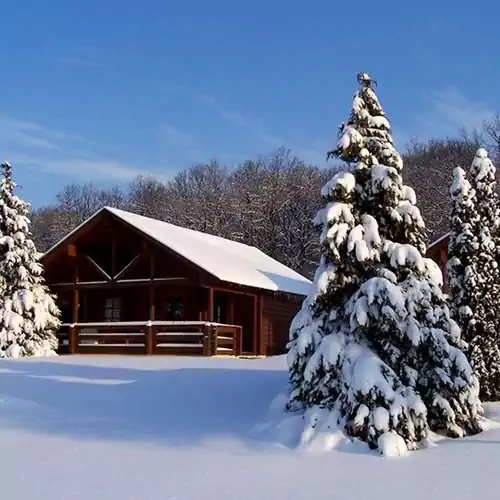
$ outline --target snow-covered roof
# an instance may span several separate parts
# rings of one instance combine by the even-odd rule
[[[140,231],[222,281],[251,287],[300,295],[307,295],[311,281],[267,255],[255,247],[250,246],[223,238],[192,230],[154,219],[109,207],[104,207],[46,252],[46,255],[77,231],[81,227],[105,210]]]

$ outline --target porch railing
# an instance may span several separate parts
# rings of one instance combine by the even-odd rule
[[[210,356],[223,354],[238,356],[242,354],[242,327],[237,325],[229,325],[216,323],[192,321],[141,321],[133,322],[66,323],[62,325],[59,334],[59,352],[74,354],[165,354]]]

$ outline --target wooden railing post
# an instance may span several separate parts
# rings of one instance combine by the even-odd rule
[[[242,354],[242,327],[235,327],[234,334],[234,355],[237,356],[241,356]]]
[[[212,356],[217,355],[218,347],[218,341],[217,336],[218,338],[218,331],[217,326],[212,326],[211,329],[211,354]]]
[[[212,328],[210,324],[205,324],[203,330],[204,335],[203,338],[203,355],[206,356],[212,356]]]
[[[151,355],[155,353],[155,347],[156,339],[154,327],[152,321],[148,321],[146,327],[145,333],[146,339],[145,337],[146,353],[147,355]]]
[[[69,330],[68,341],[69,347],[68,345],[69,353],[72,354],[76,354],[77,352],[78,340],[77,327],[75,324],[71,324]]]

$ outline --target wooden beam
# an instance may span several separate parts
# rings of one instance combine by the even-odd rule
[[[109,285],[109,281],[93,281],[89,282],[80,282],[76,283],[72,282],[54,283],[49,283],[50,287],[58,287],[70,289],[81,288],[88,288],[88,287],[92,288],[100,286]]]
[[[222,292],[230,294],[235,294],[248,296],[253,297],[257,297],[259,293],[253,292],[249,292],[235,289],[218,286],[200,285],[204,288],[212,289],[213,290],[218,292]]]
[[[106,279],[106,280],[111,282],[112,281],[112,277],[88,255],[85,255],[85,258],[102,274]]]
[[[179,278],[174,277],[170,278],[156,278],[152,280],[148,279],[135,279],[112,281],[96,281],[72,283],[67,282],[65,283],[49,283],[50,287],[55,287],[62,289],[72,290],[76,288],[81,289],[107,289],[115,287],[122,288],[138,286],[148,286],[152,284],[155,287],[166,284],[179,285],[187,285],[191,284],[187,278]]]
[[[143,278],[131,279],[125,279],[116,281],[116,285],[134,285],[151,284],[155,285],[160,284],[164,284],[168,283],[173,284],[181,284],[186,283],[189,281],[187,278],[179,277],[172,277],[170,278],[166,277],[164,278],[144,279]]]
[[[135,264],[140,258],[144,256],[144,252],[141,252],[133,258],[130,262],[123,267],[123,269],[116,274],[112,275],[114,276],[114,280],[119,280],[117,279],[121,276]]]

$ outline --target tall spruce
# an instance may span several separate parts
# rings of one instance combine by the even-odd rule
[[[44,281],[40,257],[31,238],[30,223],[28,216],[28,204],[14,194],[15,184],[12,179],[12,168],[7,162],[1,165],[3,176],[0,185],[0,284],[1,288],[0,303],[0,357],[16,357],[54,355],[57,345],[56,332],[60,324],[58,308]]]
[[[463,338],[470,341],[473,336],[471,330],[474,324],[474,312],[477,302],[481,300],[477,292],[477,258],[479,247],[476,231],[478,224],[478,215],[476,209],[476,193],[467,179],[465,171],[461,167],[456,167],[453,172],[453,181],[450,189],[451,201],[451,208],[450,223],[451,227],[448,245],[448,258],[446,270],[448,289],[450,313],[453,319],[457,322],[461,329]]]
[[[442,275],[437,265],[425,256],[425,226],[417,207],[415,194],[402,180],[402,159],[394,147],[389,122],[373,89],[373,80],[366,74],[358,74],[360,89],[355,94],[349,121],[340,128],[339,144],[327,155],[351,164],[349,171],[339,173],[324,186],[321,193],[325,206],[316,214],[315,223],[321,232],[321,257],[310,292],[291,325],[288,360],[292,392],[288,406],[291,411],[306,411],[310,418],[305,435],[312,435],[319,424],[316,409],[325,409],[347,435],[360,439],[384,453],[393,453],[395,448],[415,449],[433,431],[456,437],[479,432],[481,405],[478,395],[478,384],[465,355],[458,325],[451,319],[441,287]]]
[[[469,172],[470,183],[466,178],[465,173],[457,168],[451,190],[452,198],[452,230],[450,234],[448,272],[450,302],[452,315],[461,328],[465,339],[468,343],[468,357],[479,381],[481,398],[488,401],[500,399],[500,351],[498,346],[499,338],[500,271],[497,259],[498,231],[498,201],[496,193],[495,169],[485,150],[481,148],[477,150]]]

